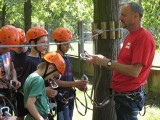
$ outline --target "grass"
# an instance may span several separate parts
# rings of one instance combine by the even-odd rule
[[[146,99],[146,112],[144,116],[142,116],[138,115],[138,120],[160,120],[160,103],[159,100],[160,102],[159,98],[158,100],[157,97],[150,95],[152,94],[147,94]],[[87,112],[85,116],[81,116],[77,111],[75,106],[73,120],[92,120],[92,110],[87,110]],[[81,92],[77,90],[77,96],[84,104],[84,97],[83,92]],[[84,107],[80,104],[78,104],[78,108],[83,114],[85,111]],[[92,86],[90,85],[88,85],[88,92],[90,96],[91,88]],[[90,101],[89,99],[87,100],[89,105],[88,105],[91,109],[92,107],[92,106]],[[143,111],[141,111],[141,114],[143,114]]]
[[[158,97],[151,95],[153,94],[148,94],[146,97],[146,106],[145,104],[146,108],[146,112],[145,116],[139,116],[139,120],[160,120],[160,101],[159,103],[160,99]]]

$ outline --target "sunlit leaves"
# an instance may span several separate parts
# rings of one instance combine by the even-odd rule
[[[11,5],[16,4],[20,4],[25,2],[27,0],[4,0],[5,2],[5,4],[9,5],[13,4]]]
[[[48,0],[32,0],[32,8],[32,24],[37,24],[44,25],[46,22],[50,27],[50,29],[53,29],[57,27],[62,26],[67,27],[73,31],[76,31],[77,29],[77,22],[80,21],[92,21],[93,17],[93,5],[92,0]],[[15,26],[24,28],[24,2],[28,1],[26,0],[0,0],[0,3],[6,4],[7,5],[6,12],[7,14],[5,18],[6,18],[6,24],[14,24]]]
[[[148,28],[152,32],[154,36],[156,41],[158,42],[156,43],[160,42],[160,31],[159,33],[160,29],[160,6],[159,8],[160,4],[160,0],[149,0],[145,1],[146,0],[142,1],[142,4],[144,8],[144,12],[143,23],[144,27]]]
[[[37,22],[37,19],[35,20],[34,21],[35,17],[39,19],[40,20],[46,22],[50,27],[50,28],[54,29],[55,27],[62,26],[66,27],[72,30],[72,31],[76,31],[77,27],[76,26],[78,21],[91,21],[93,17],[93,5],[92,0],[59,0],[55,1],[55,0],[42,1],[34,0],[33,2],[32,0],[33,10],[33,14],[32,18],[33,22],[36,22]]]

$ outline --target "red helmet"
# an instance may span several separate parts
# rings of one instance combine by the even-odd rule
[[[25,44],[26,43],[25,32],[24,33],[23,29],[19,28],[17,28],[19,33],[20,44]]]
[[[69,29],[61,27],[58,27],[60,28],[56,28],[53,32],[52,34],[52,38],[54,41],[61,42],[66,42],[71,40],[73,36],[71,31]]]
[[[13,27],[15,26],[9,25],[7,25],[3,27],[0,29],[0,44],[3,45],[18,45],[20,43],[19,40],[19,34],[17,28]]]
[[[48,34],[48,33],[44,28],[40,27],[33,27],[31,28],[27,31],[26,36],[27,43],[31,42],[30,41],[30,40],[34,40],[35,39],[43,36],[47,36]]]
[[[48,62],[55,65],[59,72],[62,74],[64,73],[66,65],[64,59],[63,58],[59,53],[55,52],[49,52],[44,55],[44,59]]]

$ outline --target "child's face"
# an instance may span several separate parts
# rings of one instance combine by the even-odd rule
[[[61,44],[61,50],[65,53],[67,53],[70,48],[70,43],[65,43],[67,44]]]
[[[46,77],[46,79],[53,79],[59,77],[59,75],[60,75],[58,71],[56,71]],[[49,65],[47,73],[51,73],[50,72],[55,70],[56,69],[55,66],[51,65]]]
[[[48,37],[47,36],[43,36],[37,41],[37,45],[40,44],[47,44],[48,42]],[[37,49],[41,52],[45,52],[47,48],[47,46],[37,46]]]

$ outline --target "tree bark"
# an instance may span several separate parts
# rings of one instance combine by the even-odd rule
[[[31,21],[32,9],[31,0],[27,0],[24,4],[24,18],[25,28],[25,32],[29,29],[31,28]]]
[[[2,8],[2,25],[0,26],[4,26],[5,24],[6,11],[6,5],[5,2]]]
[[[106,28],[107,30],[110,29],[110,22],[114,22],[115,23],[119,22],[118,19],[119,0],[93,0],[94,4],[94,23],[96,23],[98,28],[98,29],[102,29],[101,26],[101,22],[106,22]],[[104,67],[95,66],[95,70],[94,74],[95,78],[95,84],[94,88],[95,92],[94,93],[94,100],[97,101],[102,102],[106,97],[110,95],[110,89],[111,81],[112,71],[108,70]],[[96,54],[101,54],[113,60],[116,60],[118,52],[120,48],[120,43],[119,39],[111,39],[110,32],[106,32],[107,36],[107,38],[106,39],[102,39],[101,35],[98,35],[98,39],[96,42],[95,46],[96,50]],[[98,108],[94,107],[93,112],[93,120],[115,120],[116,118],[114,104],[113,98],[111,102],[110,102],[105,106],[101,108]]]

